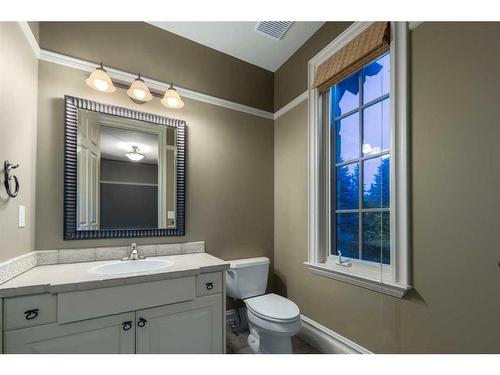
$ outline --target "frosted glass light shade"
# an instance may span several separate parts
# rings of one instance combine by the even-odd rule
[[[127,91],[128,96],[133,99],[138,101],[145,102],[149,101],[153,99],[153,97],[148,88],[145,84],[143,80],[141,79],[140,74],[139,74],[138,78],[132,83],[130,87]]]
[[[96,90],[107,93],[111,93],[117,91],[106,71],[103,67],[101,62],[101,66],[95,69],[85,81],[87,85]]]
[[[174,87],[173,88],[173,84],[172,83],[165,93],[163,98],[161,99],[161,103],[165,106],[169,108],[178,109],[183,107],[184,103]]]
[[[126,154],[126,155],[130,160],[135,161],[139,161],[143,159],[144,157],[144,155],[139,152],[139,148],[136,146],[132,146],[133,151]]]

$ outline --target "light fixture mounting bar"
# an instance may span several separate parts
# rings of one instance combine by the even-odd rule
[[[124,83],[113,81],[115,87],[120,88],[126,90],[130,87],[130,84],[122,84]],[[164,95],[160,92],[154,89],[149,88],[150,92],[153,97],[160,98],[160,100],[163,96]]]

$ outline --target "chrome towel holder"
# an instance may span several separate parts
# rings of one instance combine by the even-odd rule
[[[19,182],[17,176],[13,175],[10,175],[11,170],[14,169],[18,168],[20,166],[17,164],[13,164],[6,160],[5,162],[4,160],[4,185],[8,195],[13,198],[14,198],[18,195],[19,189]],[[14,180],[15,185],[15,189],[13,193],[11,190],[10,183],[11,180]]]

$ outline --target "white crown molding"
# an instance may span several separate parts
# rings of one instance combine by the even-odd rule
[[[40,57],[40,48],[33,33],[31,29],[26,21],[18,22],[18,23],[29,44],[33,51],[34,55],[38,58]]]
[[[33,51],[36,57],[44,61],[50,62],[88,72],[94,71],[96,63],[41,49],[40,48],[27,22],[23,21],[18,23]],[[182,87],[175,86],[181,96],[205,103],[214,105],[273,120],[274,114],[270,112],[227,100],[215,97]],[[106,68],[111,78],[122,83],[131,83],[136,77],[136,75],[121,70],[110,68]],[[162,92],[167,90],[170,84],[144,77],[142,77],[150,89]]]
[[[269,119],[273,119],[273,113],[230,101],[205,94],[182,87],[175,86],[181,96],[202,102],[234,110]],[[93,71],[97,65],[96,63],[41,49],[40,54],[40,60],[58,64],[87,72]],[[105,67],[111,79],[123,83],[130,83],[136,78],[136,74],[129,73],[121,70]],[[162,92],[167,90],[170,85],[169,83],[163,82],[145,77],[142,77],[147,86],[153,90]]]
[[[269,119],[275,120],[294,108],[308,98],[307,91],[301,94],[290,102],[274,113],[205,94],[185,88],[176,86],[180,95],[198,101],[234,110]],[[44,61],[50,62],[88,72],[90,72],[95,69],[96,63],[41,49],[40,48],[27,22],[23,21],[18,23],[33,51],[36,57]],[[351,39],[352,35],[356,34],[371,24],[370,22],[358,22],[342,33],[336,40],[336,48],[339,49]],[[110,77],[122,83],[131,83],[137,75],[116,69],[107,68]],[[167,83],[143,77],[147,85],[152,89],[158,91],[164,91],[168,88],[169,84]],[[332,52],[328,45],[324,50],[317,54],[314,58],[316,64],[328,54]],[[424,22],[409,22],[409,30],[413,30]]]
[[[421,24],[425,22],[421,21],[413,21],[408,23],[408,27],[410,31],[421,25]]]
[[[301,314],[302,327],[298,335],[299,337],[322,353],[329,354],[373,354],[373,353],[360,345],[331,330],[317,322]]]
[[[308,92],[307,90],[301,94],[290,102],[274,113],[274,115],[273,119],[276,120],[283,115],[289,111],[297,106],[304,101],[308,99]]]

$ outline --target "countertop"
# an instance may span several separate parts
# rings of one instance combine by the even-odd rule
[[[179,277],[194,276],[203,273],[221,271],[229,269],[229,263],[206,253],[196,253],[192,254],[173,255],[147,258],[151,259],[165,259],[175,262],[171,267],[143,272],[109,275],[101,275],[90,273],[89,269],[102,264],[117,262],[117,260],[98,261],[37,266],[0,285],[0,298],[42,293],[58,293],[79,290],[93,289],[139,283]]]

